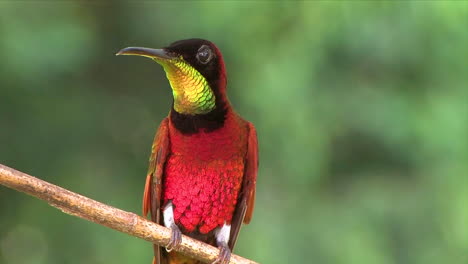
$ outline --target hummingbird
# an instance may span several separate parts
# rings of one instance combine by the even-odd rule
[[[148,57],[163,67],[172,90],[173,98],[172,106],[167,117],[162,120],[156,133],[152,146],[143,197],[143,216],[150,215],[152,221],[165,226],[171,229],[171,239],[164,249],[157,245],[153,245],[154,255],[153,264],[193,264],[201,262],[182,255],[172,250],[179,245],[183,234],[218,247],[220,251],[219,255],[213,263],[228,264],[242,224],[248,224],[251,220],[254,207],[256,182],[258,167],[258,145],[255,127],[235,112],[227,96],[227,76],[224,61],[221,53],[214,43],[201,39],[187,39],[174,42],[166,47],[159,49],[139,47],[128,47],[119,51],[116,55],[132,55]]]

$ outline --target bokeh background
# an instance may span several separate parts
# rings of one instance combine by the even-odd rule
[[[229,96],[237,111],[257,126],[261,161],[255,214],[252,223],[242,229],[236,253],[263,263],[393,264],[468,263],[468,1],[367,2],[363,1],[258,2],[236,1],[229,2],[195,1],[159,2],[1,1],[0,9],[0,162],[95,199],[139,214],[149,151],[155,130],[168,111],[172,100],[169,85],[160,66],[145,58],[113,56],[120,48],[131,46],[163,47],[178,39],[200,37],[214,41],[224,53],[229,79]],[[0,264],[150,263],[152,251],[149,243],[64,214],[41,201],[0,186]]]

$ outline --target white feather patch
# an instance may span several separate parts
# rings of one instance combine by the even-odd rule
[[[174,217],[173,208],[172,202],[169,202],[165,207],[163,211],[164,221],[164,225],[169,228],[170,228],[174,225],[175,225]]]
[[[223,243],[228,244],[230,237],[231,225],[224,223],[224,225],[220,228],[218,228],[215,234],[216,234],[216,238],[218,245]]]

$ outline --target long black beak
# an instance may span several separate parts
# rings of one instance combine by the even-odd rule
[[[154,49],[142,47],[128,47],[123,49],[116,53],[116,55],[131,55],[142,56],[157,60],[168,60],[173,59],[178,57],[176,54],[169,52],[164,49]]]

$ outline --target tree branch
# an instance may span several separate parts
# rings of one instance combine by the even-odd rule
[[[65,213],[85,219],[147,241],[163,246],[167,245],[171,236],[171,231],[167,228],[150,221],[133,213],[124,211],[96,201],[34,177],[0,164],[0,184],[25,193],[43,200],[47,202]],[[216,259],[219,253],[218,249],[212,246],[183,235],[181,244],[175,250],[183,254],[207,263],[212,262]],[[235,264],[256,264],[256,262],[246,259],[236,255],[232,255],[230,263]]]

